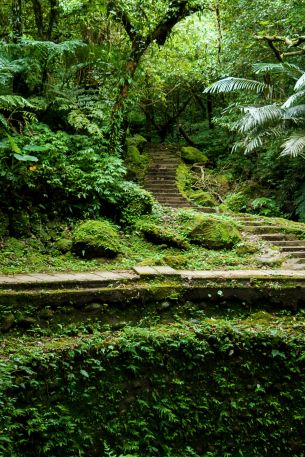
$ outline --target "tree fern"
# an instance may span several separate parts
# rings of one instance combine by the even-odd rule
[[[228,93],[236,91],[240,92],[241,91],[250,91],[258,93],[263,93],[271,87],[266,84],[258,81],[241,78],[228,77],[214,83],[205,89],[204,93]]]

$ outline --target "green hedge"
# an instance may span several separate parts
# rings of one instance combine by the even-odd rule
[[[10,457],[44,456],[129,457],[225,457],[284,457],[304,457],[305,447],[305,340],[302,334],[292,336],[289,332],[272,329],[261,331],[227,323],[207,322],[203,323],[185,323],[142,328],[127,327],[119,332],[98,333],[81,338],[42,339],[40,345],[25,338],[14,343],[14,354],[7,357],[3,354],[0,364],[0,455]]]

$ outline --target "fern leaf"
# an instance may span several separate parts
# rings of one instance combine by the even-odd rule
[[[305,73],[303,73],[303,74],[298,80],[295,85],[294,90],[297,91],[301,90],[305,88]]]
[[[19,108],[33,108],[33,106],[29,101],[24,98],[20,96],[14,95],[0,95],[0,109],[6,110],[10,111]]]
[[[253,65],[253,69],[256,75],[257,74],[268,73],[268,72],[281,74],[287,74],[295,78],[296,79],[303,73],[302,69],[296,65],[285,62],[281,63],[257,63]]]
[[[300,99],[305,97],[305,90],[301,90],[303,91],[298,91],[298,92],[290,96],[282,106],[282,108],[289,108],[294,105],[294,103]]]
[[[259,107],[252,106],[243,108],[246,114],[242,117],[238,124],[238,129],[241,133],[245,133],[250,131],[258,127],[266,126],[264,125],[272,123],[279,121],[282,117],[283,113],[282,109],[277,105],[273,104]]]
[[[300,105],[289,107],[285,112],[284,117],[284,119],[291,119],[291,120],[295,119],[299,119],[301,118],[303,120],[305,116],[305,104]]]
[[[282,144],[283,149],[280,155],[283,156],[288,156],[295,157],[300,156],[305,157],[305,134],[298,134],[300,135],[295,135],[291,137],[286,141]]]
[[[267,90],[269,90],[269,86],[264,83],[258,81],[241,78],[228,77],[214,83],[210,86],[204,90],[204,93],[227,93],[237,91],[253,91],[257,93],[262,93]]]

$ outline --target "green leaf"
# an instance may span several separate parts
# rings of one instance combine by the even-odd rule
[[[38,145],[27,145],[23,147],[23,151],[38,152],[43,152],[49,150],[49,146],[45,145],[46,146]]]
[[[15,153],[14,156],[17,160],[22,161],[26,161],[37,162],[38,160],[38,158],[34,156],[23,154],[21,154]]]

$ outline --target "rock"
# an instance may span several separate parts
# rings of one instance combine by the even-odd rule
[[[190,223],[190,230],[187,237],[193,242],[209,249],[230,249],[242,240],[241,235],[235,225],[229,221],[217,217],[200,215],[195,217]]]
[[[72,250],[80,257],[87,258],[87,259],[99,257],[114,258],[121,250],[121,242],[118,229],[114,224],[106,220],[89,220],[79,224],[73,231]]]
[[[209,160],[207,156],[197,148],[189,146],[187,146],[181,148],[181,156],[184,161],[188,163],[201,163],[206,164]]]
[[[159,223],[159,224],[151,222],[144,221],[139,221],[136,228],[142,232],[147,240],[155,244],[168,246],[175,247],[182,249],[188,249],[188,244],[186,239],[174,230],[170,229]]]

